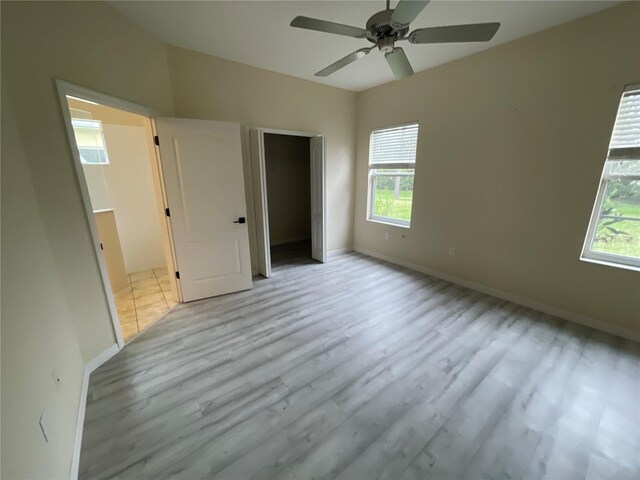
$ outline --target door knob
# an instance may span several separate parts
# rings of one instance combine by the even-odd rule
[[[239,217],[238,220],[233,222],[234,223],[241,224],[245,224],[246,222],[246,221],[245,217]]]

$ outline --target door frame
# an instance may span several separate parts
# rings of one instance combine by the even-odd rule
[[[258,256],[258,270],[261,275],[267,278],[271,277],[271,264],[266,174],[266,162],[264,144],[264,134],[273,134],[322,139],[322,177],[314,179],[320,184],[315,186],[320,188],[322,192],[322,262],[327,262],[327,219],[326,170],[326,148],[324,135],[320,133],[257,127],[248,127],[254,199],[254,205],[256,221],[256,241]],[[312,202],[310,215],[314,211],[313,194],[310,202]],[[312,239],[314,234],[312,221]]]
[[[100,247],[100,239],[98,233],[86,180],[79,153],[76,143],[72,141],[74,134],[69,107],[67,101],[67,96],[75,97],[79,99],[141,115],[150,118],[152,134],[156,135],[155,119],[158,115],[156,111],[151,108],[140,105],[56,78],[55,82],[67,135],[67,140],[72,154],[77,183],[81,195],[86,217],[93,243],[94,252],[100,272],[101,282],[107,303],[112,323],[113,332],[119,349],[125,347],[114,298],[104,256]],[[159,173],[159,182],[162,192],[162,201],[166,209],[167,205],[164,180],[162,176],[161,160],[157,145],[154,150],[155,159]],[[170,221],[169,217],[164,216],[171,253],[171,261],[175,267],[175,254]],[[176,280],[177,286],[178,302],[182,301],[182,297],[179,280]]]

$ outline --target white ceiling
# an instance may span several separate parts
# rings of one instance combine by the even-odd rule
[[[356,26],[364,28],[366,21],[371,15],[385,7],[384,1],[300,1],[110,1],[112,6],[155,36],[170,44],[309,80],[356,91],[392,81],[393,77],[382,54],[376,50],[366,57],[326,78],[315,77],[314,73],[355,50],[370,45],[368,41],[290,27],[289,23],[298,14]],[[411,29],[431,26],[499,21],[503,25],[491,42],[480,44],[414,45],[405,42],[401,43],[415,71],[421,71],[577,18],[597,12],[621,2],[613,1],[562,1],[526,0],[494,1],[474,0],[468,1],[432,0],[411,25]],[[392,7],[398,2],[392,0]]]

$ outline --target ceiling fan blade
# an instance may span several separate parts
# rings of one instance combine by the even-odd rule
[[[393,51],[385,54],[385,57],[394,75],[397,80],[405,78],[415,74],[404,51],[402,48],[395,48]]]
[[[500,26],[499,22],[474,24],[433,27],[418,29],[411,32],[408,38],[411,43],[418,44],[449,43],[468,42],[485,42],[491,40],[498,30]]]
[[[335,34],[358,38],[363,38],[367,34],[366,30],[356,27],[351,26],[303,16],[297,16],[291,21],[290,26],[300,28]]]
[[[416,18],[429,2],[431,0],[400,0],[393,12],[390,20],[393,27],[407,26]]]
[[[367,55],[371,51],[372,47],[370,48],[366,48],[360,49],[348,55],[337,61],[325,68],[316,73],[315,72],[315,76],[324,77],[328,76],[340,69],[346,66]]]

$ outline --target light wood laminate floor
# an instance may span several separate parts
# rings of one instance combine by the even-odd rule
[[[640,455],[640,345],[355,253],[339,255],[322,265],[305,259],[286,246],[273,254],[273,278],[255,280],[253,290],[178,306],[91,375],[80,463],[80,478],[205,478],[228,479],[270,478],[411,479],[450,478],[585,478],[638,479]]]

